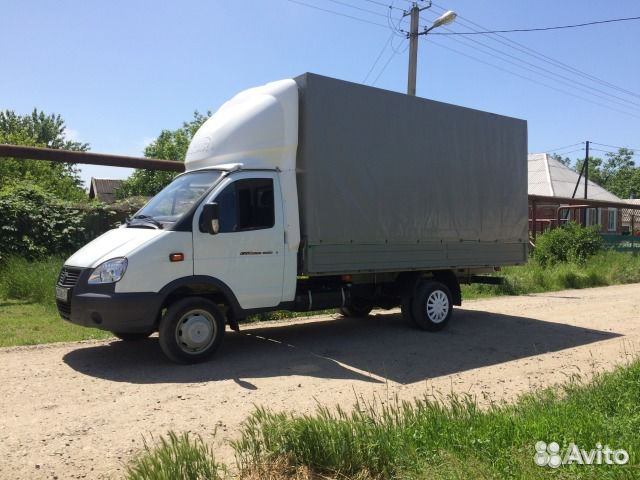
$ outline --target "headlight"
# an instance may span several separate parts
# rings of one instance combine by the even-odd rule
[[[127,258],[116,258],[107,261],[96,267],[89,277],[88,284],[101,284],[118,282],[123,276],[127,267]]]

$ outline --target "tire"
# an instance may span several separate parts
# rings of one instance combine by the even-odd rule
[[[450,320],[453,310],[452,298],[450,290],[445,284],[435,281],[428,281],[420,285],[412,302],[412,313],[417,326],[421,329],[434,332],[442,330]]]
[[[114,336],[126,342],[134,342],[143,340],[149,337],[153,332],[141,333],[114,332],[112,332]]]
[[[343,307],[339,309],[339,313],[343,316],[349,318],[360,318],[367,317],[373,308],[371,305],[365,302],[361,302],[355,301],[351,306],[347,307]]]
[[[404,297],[400,305],[402,317],[406,324],[414,328],[418,326],[413,316],[412,307],[413,297]]]
[[[209,358],[217,349],[223,340],[225,329],[225,318],[223,314],[215,303],[202,297],[189,297],[178,301],[171,305],[160,322],[159,335],[159,342],[162,350],[169,359],[177,363],[189,364],[201,362]]]

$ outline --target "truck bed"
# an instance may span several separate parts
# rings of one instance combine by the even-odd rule
[[[296,78],[300,93],[299,134],[297,177],[302,239],[300,273],[307,275],[479,267],[518,264],[526,261],[528,240],[527,209],[527,126],[526,121],[305,73]]]

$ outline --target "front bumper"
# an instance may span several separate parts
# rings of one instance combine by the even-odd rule
[[[78,325],[121,333],[147,333],[156,329],[163,298],[161,294],[152,292],[128,293],[115,293],[115,284],[95,285],[88,285],[87,280],[91,269],[82,269],[79,274],[77,282],[73,287],[69,287],[68,301],[56,301],[59,313],[62,318]]]
[[[82,326],[122,333],[146,333],[155,330],[162,300],[160,294],[144,292],[146,293],[116,293],[111,295],[87,293],[71,296],[69,321]]]

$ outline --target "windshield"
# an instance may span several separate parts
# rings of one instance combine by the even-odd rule
[[[221,176],[222,172],[218,170],[205,170],[184,174],[178,177],[153,198],[139,211],[133,216],[129,226],[138,226],[143,223],[153,225],[158,228],[163,228],[163,224],[176,222],[190,209]]]

